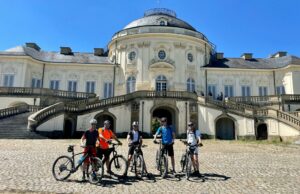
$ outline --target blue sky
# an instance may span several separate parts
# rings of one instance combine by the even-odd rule
[[[27,42],[36,42],[43,50],[50,51],[59,51],[60,46],[70,46],[74,52],[92,52],[94,47],[106,47],[114,33],[120,30],[130,22],[143,16],[145,10],[158,7],[168,8],[176,12],[179,18],[189,23],[199,31],[205,34],[211,42],[217,45],[217,52],[224,52],[225,57],[238,57],[245,52],[250,52],[254,54],[254,57],[266,57],[278,51],[286,51],[290,54],[300,56],[300,1],[295,0],[215,0],[98,0],[0,0],[0,51],[19,45],[23,45]]]

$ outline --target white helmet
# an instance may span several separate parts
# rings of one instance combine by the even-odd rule
[[[90,122],[90,124],[97,124],[97,120],[95,119],[91,119]]]
[[[134,121],[132,124],[132,126],[138,126],[139,125],[138,121]]]

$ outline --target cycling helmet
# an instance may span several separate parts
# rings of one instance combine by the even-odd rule
[[[132,124],[132,126],[138,126],[139,125],[138,121],[134,121]]]
[[[104,123],[105,124],[110,124],[110,121],[109,120],[105,120]]]
[[[97,124],[97,120],[95,119],[91,119],[90,122],[90,124]]]

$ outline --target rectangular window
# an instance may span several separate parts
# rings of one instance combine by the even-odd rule
[[[75,92],[77,91],[77,81],[68,81],[68,91]]]
[[[50,83],[50,87],[49,88],[54,90],[58,90],[59,88],[59,80],[51,80]]]
[[[14,83],[14,75],[12,74],[5,74],[4,77],[4,87],[13,87]]]
[[[264,86],[260,86],[259,89],[259,96],[267,96],[268,94],[268,88]]]
[[[107,82],[105,83],[104,84],[104,98],[108,98],[112,97],[112,90],[113,92],[112,83],[111,82]]]
[[[216,86],[214,85],[208,85],[208,95],[211,96],[215,99],[216,99],[216,94],[217,90],[216,92]]]
[[[251,96],[250,90],[250,86],[242,86],[241,91],[242,89],[242,96]]]
[[[285,90],[284,86],[277,86],[276,89],[276,94],[279,95],[285,94]]]
[[[95,91],[95,82],[93,81],[87,81],[86,84],[86,92],[89,93],[94,93]]]
[[[166,91],[167,89],[167,83],[165,82],[157,82],[156,85],[156,90],[159,91]]]
[[[225,97],[232,97],[234,95],[233,92],[233,86],[231,85],[225,85],[224,87],[225,93]]]
[[[41,79],[33,78],[32,81],[31,87],[34,88],[40,88],[41,86]]]

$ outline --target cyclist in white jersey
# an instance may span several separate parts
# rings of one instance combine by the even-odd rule
[[[199,168],[198,153],[198,146],[202,146],[202,144],[200,130],[195,128],[195,126],[193,122],[189,122],[188,124],[187,135],[187,143],[190,145],[190,149],[192,153],[192,160],[195,171],[194,171],[193,175],[200,176]]]

